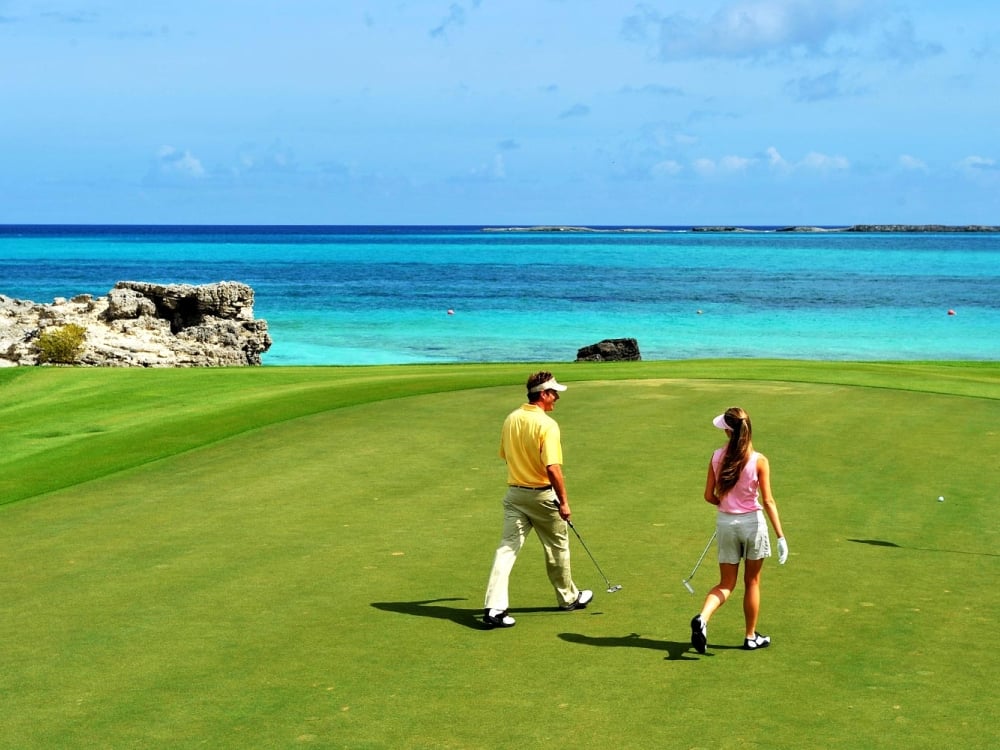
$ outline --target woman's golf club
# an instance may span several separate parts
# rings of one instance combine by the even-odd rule
[[[712,544],[715,541],[717,532],[714,531],[709,541],[688,577],[683,580],[682,583],[689,593],[694,594],[694,590],[690,583],[694,576],[702,561],[706,555]]]
[[[605,581],[607,586],[607,593],[613,593],[621,589],[623,585],[617,584],[612,584],[602,570],[591,552],[571,521],[567,521],[567,523],[574,532],[593,562],[595,566]]]

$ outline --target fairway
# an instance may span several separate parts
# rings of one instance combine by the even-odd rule
[[[3,748],[450,748],[541,747],[634,748],[989,748],[997,743],[987,721],[1000,696],[995,685],[999,514],[995,500],[1000,450],[1000,366],[645,361],[618,365],[545,365],[569,386],[553,415],[561,424],[573,521],[609,578],[624,587],[612,596],[577,538],[572,538],[574,578],[596,594],[586,611],[557,612],[536,539],[529,539],[511,577],[512,630],[485,631],[476,621],[500,528],[505,468],[496,454],[500,422],[522,400],[525,376],[543,364],[138,372],[43,370],[1,375],[0,636],[2,640]],[[714,509],[701,499],[709,455],[722,442],[711,418],[732,404],[744,407],[753,419],[755,447],[770,457],[773,487],[791,550],[787,565],[765,564],[759,629],[774,641],[765,652],[742,652],[741,591],[712,619],[705,656],[690,649],[688,622],[717,576],[713,547],[694,579],[695,597],[681,585],[714,529]]]

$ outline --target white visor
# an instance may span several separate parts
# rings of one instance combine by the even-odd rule
[[[528,393],[539,393],[548,390],[563,391],[567,390],[567,386],[558,383],[554,378],[550,378],[550,379],[530,389]]]
[[[722,430],[732,430],[732,428],[726,423],[725,418],[725,414],[721,414],[714,418],[713,423],[714,426]]]

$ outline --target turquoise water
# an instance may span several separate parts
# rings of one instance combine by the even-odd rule
[[[567,361],[575,358],[577,349],[605,338],[635,337],[645,359],[720,357],[767,357],[842,360],[995,360],[1000,349],[1000,234],[714,233],[689,232],[505,233],[453,227],[242,227],[4,227],[0,229],[0,294],[42,302],[86,292],[101,297],[119,280],[198,284],[226,280],[243,281],[256,289],[255,315],[268,321],[274,345],[264,357],[265,365],[494,361]]]

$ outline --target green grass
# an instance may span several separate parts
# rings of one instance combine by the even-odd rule
[[[0,370],[0,627],[3,748],[96,747],[119,748],[255,747],[456,748],[571,746],[602,748],[992,747],[988,719],[998,699],[993,636],[998,613],[996,480],[1000,415],[1000,365],[693,361],[550,366],[570,388],[558,405],[574,521],[607,574],[624,589],[610,596],[582,547],[573,547],[577,583],[598,590],[593,606],[578,613],[556,613],[536,540],[530,539],[511,579],[515,629],[485,633],[475,623],[499,530],[504,470],[496,452],[500,420],[521,401],[523,380],[537,365],[506,365],[145,371],[52,368]],[[688,622],[717,573],[710,554],[695,578],[696,598],[680,586],[712,533],[713,510],[700,499],[708,457],[720,438],[710,418],[735,403],[752,413],[757,447],[772,459],[773,483],[791,549],[789,564],[765,566],[760,629],[775,641],[764,653],[744,654],[739,593],[713,618],[705,657],[690,651]]]

